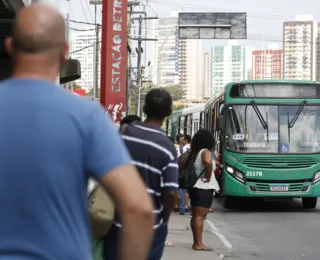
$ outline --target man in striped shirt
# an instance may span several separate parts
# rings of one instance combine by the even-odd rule
[[[152,198],[154,203],[154,213],[156,216],[156,222],[153,227],[155,231],[152,244],[152,248],[149,255],[149,260],[156,260],[161,259],[164,248],[168,230],[167,226],[171,212],[173,211],[178,187],[178,173],[177,154],[173,143],[160,128],[165,118],[171,114],[172,110],[172,99],[169,93],[162,89],[153,89],[146,95],[145,102],[144,111],[147,116],[146,122],[135,122],[127,126],[123,131],[122,136],[132,157],[133,161],[146,185],[146,189]],[[118,217],[116,214],[113,226],[105,238],[104,258],[110,260],[117,260],[118,248],[117,247],[121,225]],[[139,239],[139,233],[136,238]]]

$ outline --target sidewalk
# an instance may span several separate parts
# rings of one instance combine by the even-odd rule
[[[173,243],[176,247],[165,247],[164,256],[163,254],[162,260],[192,260],[196,259],[207,260],[219,260],[223,259],[223,255],[219,254],[217,249],[223,247],[220,241],[210,230],[210,228],[205,221],[203,236],[203,240],[206,245],[215,249],[216,251],[211,252],[207,252],[197,251],[192,250],[192,244],[193,240],[192,233],[190,229],[190,220],[189,215],[180,216],[175,213],[173,213],[170,219],[169,226],[169,231],[167,240]]]

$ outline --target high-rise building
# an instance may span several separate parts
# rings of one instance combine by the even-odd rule
[[[252,70],[252,78],[253,80],[264,79],[283,79],[283,50],[279,49],[279,46],[271,45],[270,45],[268,49],[264,50],[254,50],[252,54],[252,63],[253,61]]]
[[[194,102],[198,102],[202,100],[204,96],[203,81],[203,69],[204,65],[203,44],[203,40],[180,40],[179,45],[180,52],[179,59],[180,57],[179,70],[180,84],[182,88],[186,91],[185,98],[187,101]]]
[[[320,23],[318,23],[318,28],[317,43],[317,56],[316,61],[317,59],[316,69],[317,79],[316,79],[319,83],[320,81]]]
[[[224,88],[225,85],[230,82],[237,82],[248,79],[249,70],[252,69],[252,47],[241,45],[236,41],[229,41],[227,46],[212,46],[212,80],[211,97],[212,97]]]
[[[91,31],[87,31],[79,32],[71,34],[70,41],[70,56],[71,58],[79,60],[81,64],[81,79],[77,80],[77,84],[88,91],[94,88],[95,60],[95,44],[96,35],[94,30]],[[100,56],[99,54],[98,69],[98,84],[100,87]]]
[[[297,16],[295,21],[284,22],[283,26],[284,58],[284,78],[291,80],[316,80],[317,76],[317,44],[316,44],[318,36],[318,24],[314,21],[312,16]]]
[[[205,52],[204,55],[204,60],[203,75],[204,73],[203,80],[203,96],[205,99],[209,99],[211,96],[211,88],[212,70],[212,66],[211,53],[209,52]]]
[[[154,37],[159,40],[151,42],[150,75],[152,82],[160,86],[167,86],[174,85],[179,83],[179,69],[178,65],[179,61],[179,51],[178,28],[178,17],[174,16],[175,17],[160,18],[157,20],[153,20],[149,23],[151,28],[152,34],[152,38]],[[150,37],[149,33],[147,37]]]

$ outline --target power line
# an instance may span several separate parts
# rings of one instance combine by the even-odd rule
[[[95,31],[95,29],[83,29],[69,28],[71,30],[80,32],[91,31]]]
[[[83,6],[83,2],[84,1],[80,0],[80,3],[84,14],[87,22],[89,23],[89,20],[85,11],[84,4]]]
[[[89,48],[93,47],[96,43],[94,43],[92,44],[77,50],[69,53],[69,55],[77,53]],[[98,42],[101,43],[101,41]]]
[[[184,8],[192,8],[192,9],[196,8],[200,10],[207,11],[209,9],[198,5],[192,4],[183,3],[176,2],[172,0],[161,0],[161,2],[157,2],[156,4],[163,5],[163,4],[168,5]],[[248,13],[248,17],[263,19],[275,20],[278,16],[278,18],[277,20],[284,20],[293,19],[293,17],[289,16],[277,15],[273,14],[255,13]],[[215,7],[211,9],[213,9],[226,12],[235,12],[234,10],[219,8],[215,8]],[[208,0],[210,1],[212,0]]]
[[[70,20],[70,22],[81,24],[90,25],[97,25],[101,26],[101,24],[92,23],[88,22],[78,21],[74,20]]]

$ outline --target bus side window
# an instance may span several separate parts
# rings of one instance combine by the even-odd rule
[[[199,122],[200,129],[203,129],[204,127],[204,112],[201,112],[200,115],[200,124]]]
[[[173,136],[172,135],[172,127],[173,121],[172,123],[172,118],[171,118],[167,120],[167,125],[166,129],[167,131],[167,135]]]
[[[196,120],[194,121],[193,122],[193,126],[194,132],[191,134],[195,134],[199,129],[199,122],[200,121]]]
[[[212,112],[211,119],[212,117],[211,128],[211,132],[214,133],[216,129],[215,128],[215,110],[216,112],[215,108],[212,108]]]

